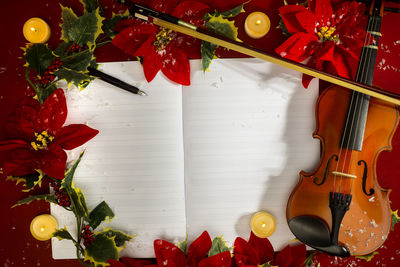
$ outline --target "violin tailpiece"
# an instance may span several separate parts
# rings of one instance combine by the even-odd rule
[[[332,218],[331,240],[331,244],[338,245],[338,238],[340,226],[344,216],[347,211],[351,202],[352,198],[352,195],[348,194],[334,192],[330,192],[329,199],[329,206],[331,210]]]

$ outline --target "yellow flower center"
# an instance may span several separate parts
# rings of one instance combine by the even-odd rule
[[[165,48],[173,38],[174,36],[170,33],[172,33],[172,30],[164,28],[160,28],[162,29],[157,33],[156,38],[156,42],[155,40],[154,44],[158,50],[159,51]]]
[[[53,141],[54,137],[55,136],[50,136],[47,131],[42,131],[40,134],[36,132],[35,133],[36,140],[32,142],[31,143],[32,148],[37,151],[37,150],[42,149],[46,149],[48,144],[49,144]]]
[[[334,33],[336,30],[336,28],[334,27],[322,26],[324,27],[319,28],[317,34],[317,36],[321,39],[319,40],[326,41],[333,41],[338,42],[339,40],[339,39],[338,35],[334,35]]]

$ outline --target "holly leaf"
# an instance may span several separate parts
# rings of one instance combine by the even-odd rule
[[[69,87],[72,83],[73,84],[81,90],[87,86],[83,86],[83,84],[87,83],[91,83],[89,82],[95,78],[91,76],[86,72],[73,70],[63,67],[62,68],[56,71],[55,74],[59,79],[62,79],[67,81]]]
[[[62,41],[58,46],[53,52],[55,55],[59,57],[63,57],[67,55],[68,53],[68,48],[73,45],[69,42]]]
[[[185,255],[187,255],[187,248],[188,250],[187,241],[187,237],[184,241],[180,242],[178,242],[177,247],[182,250]]]
[[[118,33],[113,30],[118,22],[129,17],[129,11],[127,10],[122,14],[116,14],[113,12],[111,18],[104,21],[103,24],[103,30],[106,35],[112,38]]]
[[[71,188],[71,189],[67,191],[71,199],[71,202],[73,202],[78,215],[88,220],[89,215],[89,211],[87,207],[84,195],[80,188],[76,187],[75,186],[73,182],[72,181]]]
[[[202,67],[204,72],[207,71],[209,71],[209,66],[210,66],[212,61],[215,57],[215,51],[217,47],[218,46],[209,42],[203,41],[202,42],[201,48],[202,62]]]
[[[211,257],[218,254],[226,251],[230,251],[232,249],[228,247],[225,242],[222,238],[223,237],[215,237],[213,240],[212,245],[208,253],[208,257]]]
[[[86,45],[93,50],[95,45],[95,41],[99,35],[103,32],[101,28],[104,18],[100,16],[99,12],[99,8],[92,12],[85,13],[82,17],[77,17],[70,8],[66,8],[61,5],[62,11],[62,17],[63,21],[62,28],[62,39],[66,42],[70,41],[75,42],[78,46],[82,46]]]
[[[84,11],[87,12],[91,12],[96,11],[97,8],[99,8],[100,15],[103,16],[104,16],[104,13],[99,4],[98,0],[80,0],[84,7]]]
[[[42,75],[48,68],[51,64],[51,63],[55,58],[55,57],[52,52],[53,51],[48,48],[47,44],[34,44],[27,48],[23,48],[24,52],[24,56],[23,58],[26,62],[25,66],[28,68],[31,68],[35,70],[37,74]]]
[[[391,231],[395,230],[394,229],[394,226],[398,223],[400,222],[400,218],[398,214],[398,210],[394,210],[396,211],[392,211],[391,216],[392,214],[391,219],[392,217],[391,226]]]
[[[123,247],[126,241],[127,243],[135,237],[126,234],[120,231],[117,231],[110,228],[105,228],[101,234],[103,234],[110,238],[115,237],[114,241],[115,241],[117,247]]]
[[[78,71],[87,71],[87,68],[93,58],[94,60],[93,52],[89,50],[87,50],[80,53],[71,55],[69,58],[63,61],[63,66],[68,69]]]
[[[93,243],[86,248],[84,252],[84,259],[89,261],[97,267],[102,266],[109,266],[107,260],[112,259],[117,260],[119,257],[119,253],[122,248],[116,246],[115,237],[108,237],[102,234],[95,234]]]
[[[371,261],[376,254],[380,254],[379,253],[375,251],[371,253],[366,255],[359,256],[355,256],[356,258],[366,260],[367,262]]]
[[[25,192],[28,192],[32,190],[36,185],[40,185],[38,186],[41,187],[41,183],[43,178],[44,178],[44,174],[42,171],[38,170],[35,171],[37,172],[19,177],[8,176],[6,179],[6,180],[10,180],[15,182],[16,184],[17,185],[22,182],[24,187],[28,188],[21,191]]]
[[[56,90],[57,90],[57,86],[55,84],[51,84],[47,86],[44,86],[40,84],[37,84],[37,85],[39,89],[37,93],[38,100],[42,103]]]
[[[103,201],[92,210],[89,215],[89,223],[92,228],[95,229],[98,227],[101,222],[105,221],[107,217],[110,219],[112,219],[114,217],[114,213],[105,201]]]
[[[230,21],[225,18],[221,15],[217,15],[219,16],[212,16],[206,23],[206,28],[216,33],[226,37],[235,40],[239,40],[237,39],[238,33],[238,28],[234,26],[234,21]]]
[[[84,154],[84,152],[82,152],[79,157],[74,163],[71,167],[66,173],[64,179],[62,179],[61,184],[61,188],[71,188],[72,183],[74,174],[75,174],[76,169],[78,166]]]
[[[68,231],[65,226],[63,229],[58,229],[53,233],[53,237],[55,237],[59,240],[67,239],[68,240],[72,240],[75,244],[76,242],[72,236]]]
[[[225,18],[227,18],[234,17],[243,12],[245,12],[244,7],[244,5],[248,3],[249,1],[246,2],[234,8],[224,12],[219,13]]]
[[[32,201],[37,200],[44,200],[50,203],[58,204],[54,195],[50,194],[45,194],[43,195],[32,195],[25,198],[19,201],[14,205],[10,208],[14,208],[14,207],[26,204],[30,204]]]

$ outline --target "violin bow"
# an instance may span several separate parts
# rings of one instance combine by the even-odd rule
[[[359,83],[345,78],[336,76],[328,73],[318,71],[303,64],[276,57],[257,49],[235,40],[230,39],[189,23],[167,14],[130,2],[124,3],[128,6],[130,15],[142,20],[149,21],[151,19],[153,24],[165,28],[205,41],[236,51],[249,56],[257,58],[294,70],[326,81],[379,99],[398,105],[400,105],[400,95],[382,90],[378,88]]]

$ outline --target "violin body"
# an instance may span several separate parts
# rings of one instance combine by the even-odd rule
[[[300,179],[289,198],[287,206],[287,218],[290,228],[298,238],[305,243],[318,249],[330,245],[321,243],[331,242],[335,243],[332,232],[334,231],[333,220],[337,214],[333,214],[330,201],[331,192],[342,192],[353,197],[342,219],[337,222],[338,234],[336,238],[339,244],[346,248],[351,255],[363,255],[371,253],[382,245],[390,231],[391,223],[391,211],[388,196],[391,190],[380,187],[376,176],[376,165],[379,154],[383,151],[391,150],[391,140],[399,120],[399,112],[395,105],[370,97],[364,136],[361,151],[344,148],[342,142],[342,135],[346,122],[347,113],[352,94],[350,90],[337,86],[333,86],[326,89],[319,97],[316,107],[316,129],[312,137],[320,139],[322,147],[321,159],[316,169],[310,173],[300,172]],[[323,227],[318,225],[320,221],[325,224],[331,236],[330,241],[312,241],[320,237],[308,237],[305,233],[303,241],[303,234],[294,223],[296,217],[307,217],[299,229],[303,232],[307,224],[318,224],[311,230],[310,234],[323,235]],[[336,255],[341,255],[328,249],[326,252]],[[320,234],[317,230],[322,227]],[[341,197],[337,197],[340,202]]]

